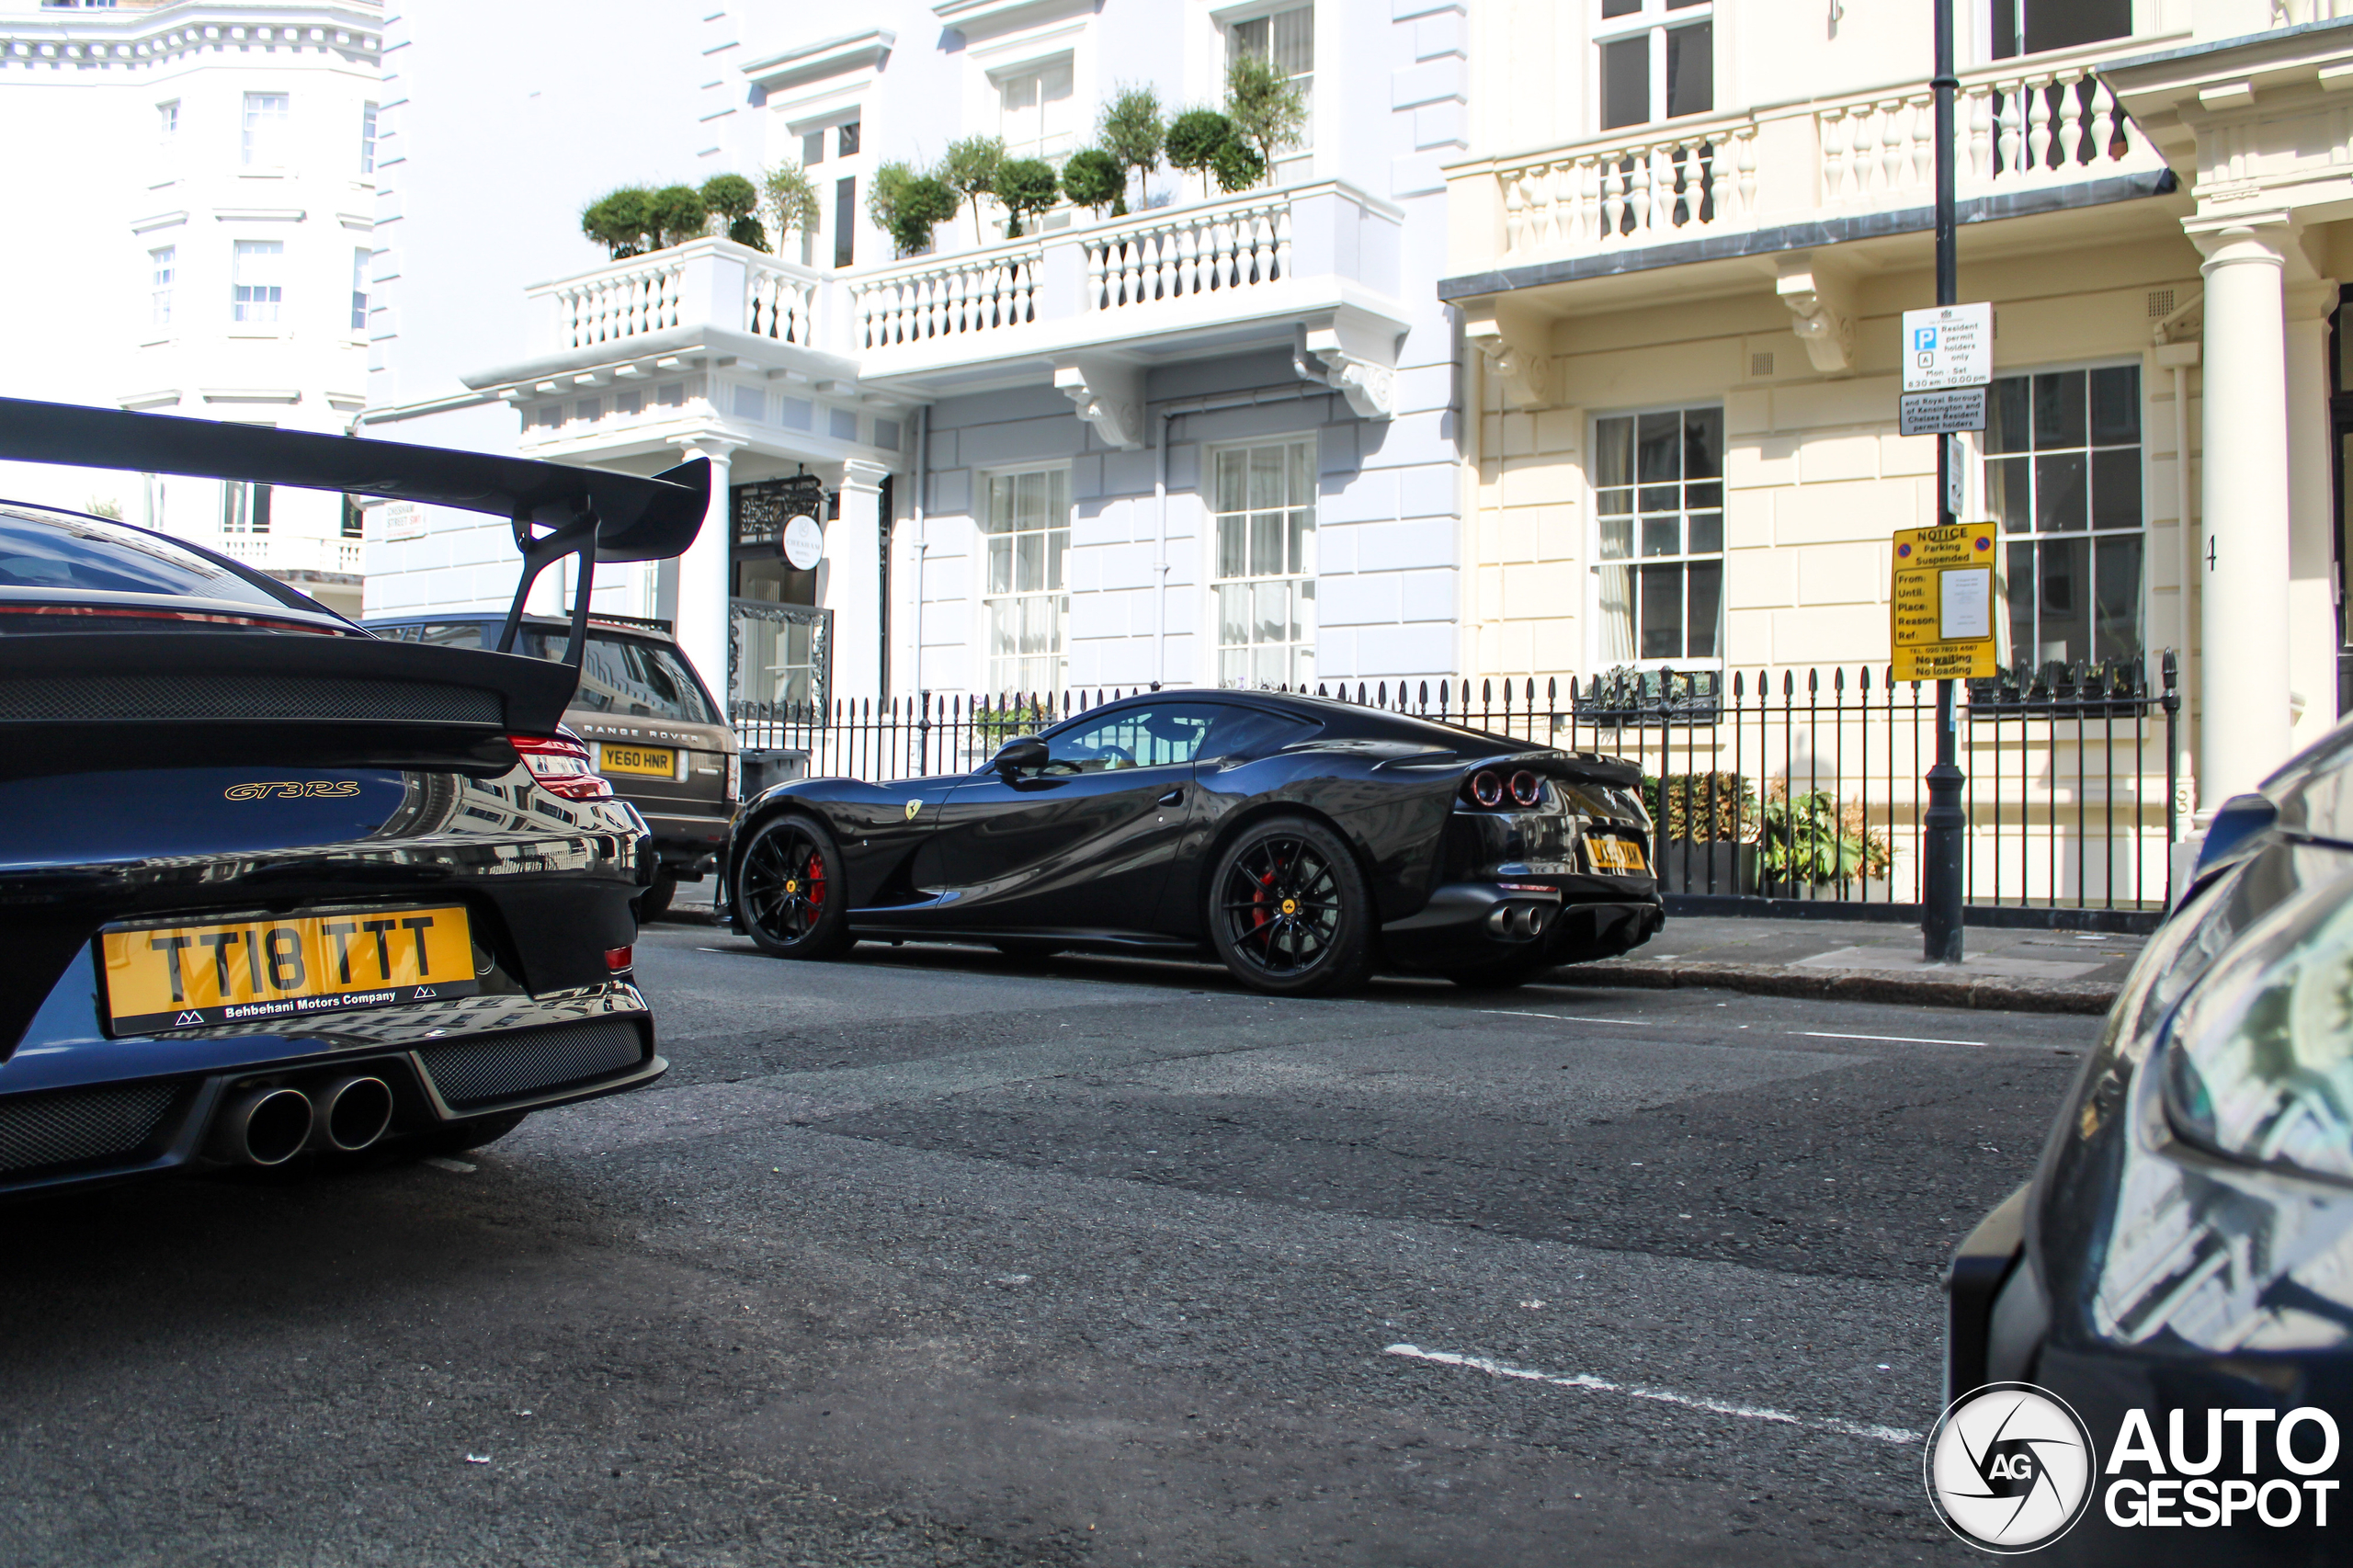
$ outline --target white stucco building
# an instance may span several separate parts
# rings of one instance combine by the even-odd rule
[[[1466,145],[1463,0],[888,0],[821,19],[803,5],[567,6],[564,27],[429,0],[390,15],[370,433],[650,471],[708,455],[733,492],[692,554],[674,567],[600,573],[599,605],[670,619],[716,687],[733,652],[731,699],[747,715],[779,701],[1180,682],[1429,679],[1459,673],[1461,525],[1457,336],[1435,290],[1445,251],[1443,163]],[[1011,152],[1058,159],[1089,141],[1099,107],[1123,84],[1151,85],[1169,111],[1218,101],[1230,57],[1267,49],[1311,97],[1309,130],[1261,189],[1206,199],[1199,176],[1161,169],[1131,218],[1058,211],[1032,236],[1007,239],[993,206],[942,224],[930,254],[900,260],[865,214],[868,181],[887,160],[926,165],[955,138],[1002,135]],[[615,263],[576,233],[579,208],[612,187],[751,176],[786,158],[804,165],[823,196],[819,223],[767,256],[713,238]],[[512,546],[476,519],[403,510],[370,541],[369,609],[400,614],[494,601]],[[826,492],[825,562],[813,575],[786,571],[775,546],[774,484],[807,473]]]
[[[2,179],[23,233],[0,249],[0,283],[16,301],[0,364],[0,393],[335,433],[364,405],[366,318],[375,203],[373,165],[381,9],[361,0],[323,5],[263,0],[34,6],[22,2],[0,9],[0,142],[14,151]],[[0,464],[0,495],[114,514],[174,532],[260,567],[348,614],[359,608],[360,519],[335,496],[188,479]]]

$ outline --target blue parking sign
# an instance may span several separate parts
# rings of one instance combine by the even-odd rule
[[[1938,330],[1934,327],[1924,327],[1915,330],[1915,348],[1916,352],[1933,352],[1937,347]]]

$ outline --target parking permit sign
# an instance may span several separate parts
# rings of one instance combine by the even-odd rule
[[[1908,311],[1903,314],[1904,358],[1903,391],[1907,393],[1935,392],[1984,385],[1992,380],[1993,306],[1986,301]]]
[[[1987,521],[1941,528],[1903,529],[1894,532],[1891,602],[1893,676],[1898,681],[1988,677],[1996,674],[1995,619],[2000,608],[1995,587],[1996,524]]]

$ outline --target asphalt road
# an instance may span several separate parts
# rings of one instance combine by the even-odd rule
[[[1255,1564],[1860,1563],[1972,1561],[1927,1510],[1916,1437],[1938,1412],[1938,1266],[1955,1239],[2021,1179],[2097,1020],[1537,987],[1484,995],[1397,981],[1345,1003],[1268,1003],[1205,967],[867,947],[837,965],[783,965],[725,933],[660,926],[638,949],[674,1070],[657,1090],[545,1115],[468,1161],[323,1176],[187,1181],[8,1210],[0,1323],[0,1561],[12,1564]]]

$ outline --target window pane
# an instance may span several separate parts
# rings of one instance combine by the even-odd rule
[[[1692,555],[1720,553],[1723,548],[1722,515],[1719,512],[1696,512],[1689,515],[1688,529],[1688,550]]]
[[[1688,479],[1713,479],[1722,477],[1722,431],[1723,415],[1720,405],[1684,411],[1684,478]]]
[[[2005,533],[2025,533],[2032,530],[2030,458],[2021,457],[1987,460],[1984,464],[1988,506]]]
[[[1711,22],[1704,22],[1668,30],[1666,34],[1666,117],[1673,118],[1712,111],[1712,45]]]
[[[847,267],[854,264],[857,206],[855,176],[847,176],[836,180],[835,192],[834,265],[837,267]]]
[[[1633,519],[1629,516],[1602,517],[1598,523],[1598,556],[1605,560],[1624,560],[1632,554]]]
[[[1991,453],[2028,451],[2030,445],[2028,415],[2029,377],[2003,378],[1993,382],[1988,401],[1985,450]]]
[[[2039,532],[2083,531],[2087,524],[2086,465],[2085,453],[2075,452],[2035,458],[2036,524]]]
[[[1217,455],[1215,507],[1222,513],[1240,512],[1246,507],[1245,485],[1247,467],[1245,451],[1227,450]]]
[[[1641,656],[1645,660],[1680,658],[1683,653],[1682,600],[1684,568],[1678,565],[1641,567],[1640,571]]]
[[[1645,34],[1604,44],[1601,50],[1601,129],[1608,130],[1647,123],[1650,119],[1649,37]]]
[[[1293,574],[1312,575],[1315,569],[1313,554],[1313,514],[1304,509],[1296,509],[1288,514],[1289,555],[1288,570]]]
[[[1016,592],[1031,594],[1046,587],[1044,566],[1044,534],[1038,532],[1022,532],[1015,536],[1016,550],[1014,587]]]
[[[1682,477],[1679,467],[1681,415],[1674,412],[1641,415],[1637,433],[1637,479],[1642,483],[1674,483]]]
[[[2128,658],[2141,652],[2140,624],[2142,539],[2135,535],[2107,538],[2095,541],[2096,611],[2092,658],[2101,661]]]
[[[990,537],[988,550],[989,572],[989,593],[1005,594],[1012,592],[1012,538],[1002,534]]]
[[[1258,643],[1284,642],[1289,622],[1288,608],[1288,584],[1279,581],[1256,584],[1252,632],[1252,642]]]
[[[1063,588],[1063,566],[1069,537],[1068,529],[1050,529],[1045,536],[1047,543],[1047,575],[1046,587],[1051,591],[1058,591]]]
[[[1696,562],[1688,567],[1688,630],[1686,656],[1695,658],[1713,658],[1717,653],[1722,566],[1718,562]]]
[[[1631,484],[1633,422],[1631,417],[1601,418],[1596,422],[1595,484],[1602,488]]]
[[[1228,584],[1218,588],[1221,643],[1229,646],[1243,644],[1248,641],[1248,616],[1251,589],[1245,585]]]
[[[1279,574],[1284,571],[1284,512],[1256,512],[1250,515],[1250,574],[1255,576]]]
[[[1222,514],[1217,518],[1218,537],[1218,576],[1225,578],[1234,578],[1245,575],[1247,514]]]
[[[861,121],[849,121],[840,125],[837,130],[837,144],[839,154],[844,157],[855,156],[860,150],[861,139]]]
[[[2030,53],[2069,48],[2104,40],[2129,37],[2131,32],[2131,0],[2019,0],[2024,13],[2024,51]]]
[[[2089,372],[2089,392],[2091,440],[2094,445],[2137,443],[2140,439],[2139,367],[2131,365],[2098,369]]]
[[[1314,447],[1313,443],[1303,442],[1288,447],[1289,463],[1287,504],[1296,507],[1311,506],[1316,491],[1313,471]]]
[[[802,134],[801,162],[804,167],[820,165],[824,159],[824,134],[822,130]]]
[[[1606,18],[1636,14],[1641,10],[1642,0],[1602,0],[1602,17]]]
[[[2085,446],[2085,415],[2086,374],[2081,370],[2036,375],[2033,379],[2033,408],[2034,445],[2037,449]]]
[[[1270,52],[1274,63],[1288,75],[1294,76],[1311,73],[1314,68],[1313,6],[1304,6],[1279,13],[1270,17]]]
[[[1722,484],[1719,480],[1705,483],[1688,484],[1685,488],[1684,505],[1687,508],[1695,509],[1718,508],[1722,505]]]
[[[2093,480],[2091,520],[2095,529],[2136,528],[2142,527],[2141,454],[2137,446],[2094,452],[2092,460]]]
[[[2038,658],[2040,662],[2082,660],[2089,657],[2090,602],[2087,539],[2044,540],[2039,543]]]
[[[1598,653],[1602,664],[1610,665],[1628,663],[1633,655],[1633,631],[1630,567],[1612,567],[1600,570],[1597,597]]]
[[[1681,517],[1671,514],[1664,517],[1646,517],[1642,519],[1643,554],[1647,557],[1679,554]]]
[[[2010,616],[2010,658],[2013,665],[2022,661],[2032,665],[2038,658],[2034,630],[2035,574],[2033,543],[2022,540],[2008,545],[2006,585]]]
[[[1014,519],[1017,528],[1028,530],[1044,527],[1047,476],[1044,472],[1022,473],[1015,477],[1015,500]]]
[[[1248,505],[1255,509],[1282,506],[1284,503],[1285,449],[1278,447],[1254,448],[1249,453]]]

